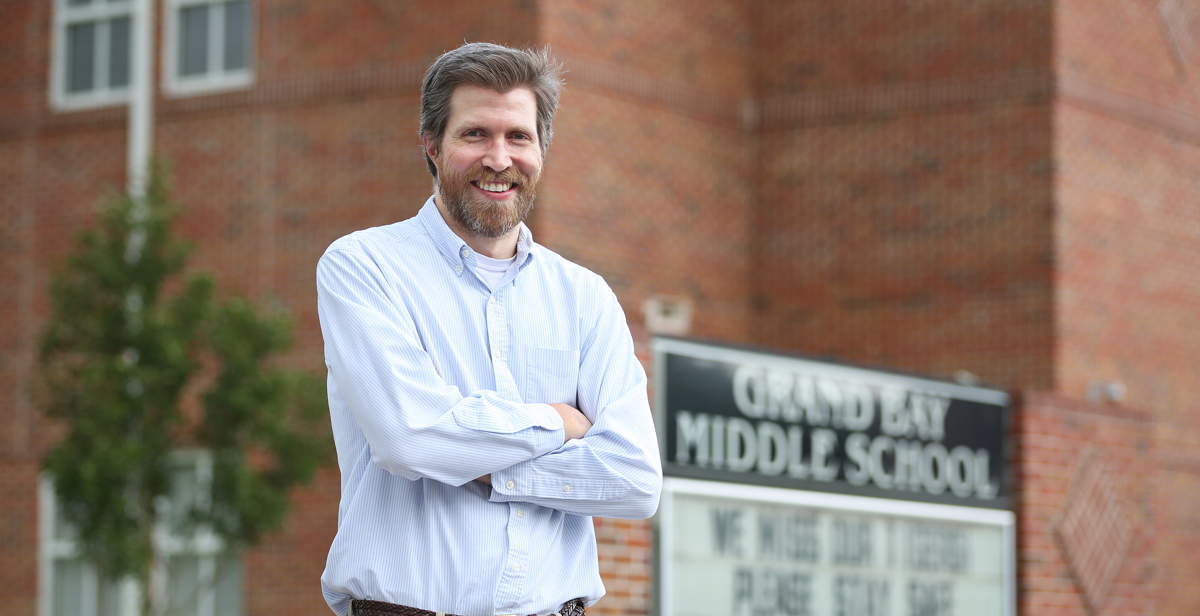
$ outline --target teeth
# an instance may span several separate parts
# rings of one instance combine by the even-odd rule
[[[478,182],[477,186],[486,191],[493,192],[503,192],[508,190],[514,185],[510,183],[492,182]]]

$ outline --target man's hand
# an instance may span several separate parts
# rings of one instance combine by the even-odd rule
[[[560,403],[552,403],[551,405],[560,415],[562,419],[564,427],[564,443],[570,440],[575,439],[583,438],[592,426],[592,423],[577,409],[566,404]]]
[[[582,412],[569,405],[561,403],[551,403],[550,405],[559,413],[563,421],[564,429],[564,443],[572,439],[576,439],[583,438],[592,426],[592,423],[584,416]],[[491,486],[490,474],[477,478],[476,480]]]

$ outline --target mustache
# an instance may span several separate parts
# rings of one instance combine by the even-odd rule
[[[471,182],[504,182],[516,185],[523,185],[529,183],[529,178],[512,167],[502,172],[495,172],[488,169],[484,168],[477,172],[471,174],[472,178]]]

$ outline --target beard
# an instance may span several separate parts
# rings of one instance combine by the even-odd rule
[[[497,173],[481,168],[462,174],[451,172],[448,165],[441,165],[437,180],[437,192],[450,215],[462,229],[477,237],[492,238],[503,236],[525,220],[532,208],[541,176],[530,179],[513,168]],[[497,202],[475,194],[469,177],[484,183],[491,181],[513,183],[517,192],[507,202]]]

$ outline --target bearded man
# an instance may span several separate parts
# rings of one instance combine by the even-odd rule
[[[330,411],[342,480],[338,528],[322,579],[323,596],[338,615],[415,615],[580,614],[603,595],[591,516],[646,518],[656,511],[662,482],[658,448],[648,403],[645,372],[637,358],[621,305],[601,277],[534,243],[526,224],[551,138],[561,80],[548,51],[524,51],[475,42],[442,55],[428,70],[422,88],[420,137],[434,181],[434,193],[413,219],[348,235],[331,244],[316,268],[320,320],[325,343]]]

